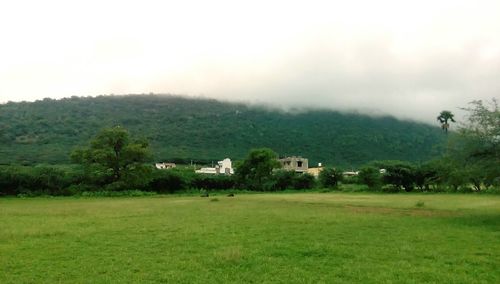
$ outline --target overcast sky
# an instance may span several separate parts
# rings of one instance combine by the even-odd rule
[[[408,1],[401,0],[353,1],[216,1],[104,1],[38,1],[6,0],[0,2],[0,102],[108,94],[149,93],[166,93],[217,98],[225,100],[272,104],[283,107],[308,106],[386,114],[433,123],[440,110],[447,109],[455,111],[474,99],[500,98],[500,1],[458,0]]]

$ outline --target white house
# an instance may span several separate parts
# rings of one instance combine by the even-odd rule
[[[197,173],[208,174],[224,174],[229,175],[234,174],[234,170],[232,167],[232,163],[230,159],[228,158],[223,159],[225,160],[220,161],[219,160],[217,164],[214,168],[208,167],[202,168],[199,170],[194,171]]]

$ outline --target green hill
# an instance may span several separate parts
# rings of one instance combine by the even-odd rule
[[[103,127],[121,125],[129,129],[132,135],[146,137],[151,143],[155,161],[163,161],[177,159],[207,161],[229,157],[235,159],[243,158],[250,148],[269,147],[281,155],[299,155],[309,158],[311,166],[320,161],[327,165],[355,166],[376,159],[396,159],[412,161],[424,161],[439,153],[445,137],[439,128],[419,123],[398,120],[391,117],[373,117],[357,114],[348,114],[325,110],[293,111],[288,112],[206,99],[193,99],[175,96],[141,95],[122,96],[76,97],[58,100],[46,99],[34,102],[9,103],[0,105],[0,164],[17,163],[25,164],[46,163],[69,163],[69,152],[76,146],[85,144]]]

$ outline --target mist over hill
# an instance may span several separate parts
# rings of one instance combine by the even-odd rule
[[[0,164],[69,163],[69,154],[75,146],[85,145],[101,128],[121,125],[128,129],[133,136],[146,138],[150,141],[154,161],[182,160],[209,161],[225,158],[242,159],[251,148],[269,147],[281,155],[300,155],[310,159],[310,166],[320,162],[332,166],[355,167],[371,160],[394,159],[413,161],[425,161],[439,154],[446,138],[439,128],[417,122],[403,121],[390,117],[376,117],[325,110],[280,111],[269,108],[222,102],[210,99],[195,99],[176,96],[158,95],[128,95],[123,96],[75,97],[57,100],[47,99],[34,102],[9,103],[0,105]]]

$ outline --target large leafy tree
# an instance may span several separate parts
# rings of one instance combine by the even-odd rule
[[[382,176],[382,182],[387,185],[391,185],[391,189],[397,191],[403,190],[409,192],[414,189],[415,177],[415,169],[414,165],[408,162],[395,160],[390,160],[386,161],[378,161],[372,164],[377,167],[385,169],[385,173]]]
[[[145,140],[131,139],[128,131],[124,127],[116,126],[117,127],[107,128],[100,131],[95,138],[90,141],[90,146],[86,148],[73,151],[71,157],[73,161],[83,164],[91,178],[105,184],[118,182],[122,185],[136,186],[142,183],[140,181],[145,181],[150,171],[150,167],[143,164],[148,160],[150,155],[148,142]]]
[[[465,169],[465,173],[469,177],[469,181],[473,184],[476,190],[480,190],[482,185],[500,184],[500,112],[497,100],[493,99],[486,103],[480,100],[471,102],[471,106],[463,109],[469,112],[466,123],[459,129],[458,141],[455,142],[449,152],[457,165]]]
[[[451,111],[444,110],[443,111],[442,110],[437,118],[437,119],[441,124],[442,129],[447,133],[448,131],[449,126],[449,122],[455,122],[454,117],[454,113],[453,115]]]
[[[277,158],[277,154],[269,148],[252,149],[245,159],[236,165],[236,177],[240,186],[243,186],[250,190],[263,190],[264,183],[268,182],[272,175],[273,169],[278,168],[281,166]]]

